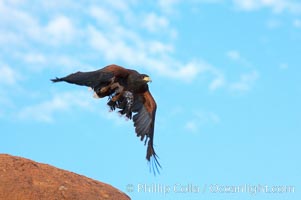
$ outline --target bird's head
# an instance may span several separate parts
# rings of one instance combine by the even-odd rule
[[[148,89],[148,85],[147,83],[151,81],[150,77],[148,75],[144,74],[134,73],[130,73],[128,77],[128,83],[127,81],[128,89],[131,91],[142,92]]]
[[[146,82],[147,83],[148,82],[152,82],[151,78],[147,75],[145,74],[141,74],[141,76],[142,80]]]

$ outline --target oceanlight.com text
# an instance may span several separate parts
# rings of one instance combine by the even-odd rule
[[[273,194],[294,193],[295,191],[295,186],[289,185],[273,185],[275,186],[264,184],[247,184],[233,185],[211,184],[193,184],[187,183],[183,184],[179,183],[172,184],[150,183],[152,184],[142,183],[136,184],[126,184],[126,191],[131,193],[134,192],[140,193],[159,194],[167,195],[172,193],[177,194],[206,194],[204,193],[211,194],[241,194],[243,193],[252,195],[265,194]]]
[[[280,193],[278,194],[285,193],[293,193],[295,192],[295,188],[294,186],[286,185],[279,185],[271,186],[264,184],[250,185],[252,184],[234,185],[225,185],[215,184],[211,184],[209,187],[209,192],[212,193],[248,193],[254,195],[259,194],[257,193],[275,194]]]

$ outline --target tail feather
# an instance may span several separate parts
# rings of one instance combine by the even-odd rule
[[[148,143],[146,158],[149,162],[150,166],[150,171],[151,171],[155,174],[153,175],[160,174],[160,169],[162,168],[158,160],[159,158],[155,151],[153,147],[153,144],[151,140],[149,140]]]

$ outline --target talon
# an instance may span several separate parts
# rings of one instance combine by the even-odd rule
[[[102,87],[100,90],[101,93],[106,93],[110,87],[111,86],[105,86],[107,87]]]
[[[115,102],[120,98],[120,94],[117,95],[111,98],[113,99],[110,99],[114,102]]]
[[[111,100],[114,102],[116,102],[118,99],[117,95],[116,97],[115,95]]]

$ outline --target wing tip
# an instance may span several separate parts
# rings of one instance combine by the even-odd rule
[[[51,79],[50,79],[53,83],[63,81],[63,79],[61,78],[55,77],[57,78]]]

